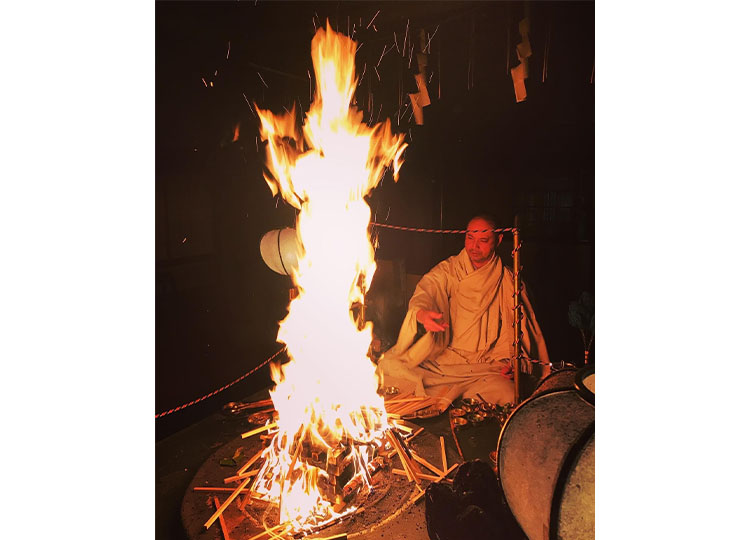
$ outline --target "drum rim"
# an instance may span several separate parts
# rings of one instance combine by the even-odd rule
[[[590,425],[586,427],[579,437],[569,448],[561,464],[555,484],[550,505],[549,526],[549,540],[553,540],[557,539],[562,507],[562,499],[565,492],[566,483],[575,463],[583,450],[595,434],[595,421],[592,421]]]
[[[578,394],[575,388],[565,387],[567,388],[556,388],[548,389],[538,394],[534,394],[523,401],[512,411],[504,423],[498,438],[497,448],[496,449],[498,458],[497,476],[501,483],[499,461],[500,457],[500,447],[503,439],[506,433],[507,427],[515,414],[529,403],[533,401],[551,394],[575,392],[573,394]],[[590,404],[587,400],[583,400]]]
[[[548,389],[538,394],[534,394],[523,401],[513,410],[506,420],[499,435],[496,450],[497,457],[496,466],[496,473],[497,479],[504,494],[505,492],[505,486],[502,479],[500,462],[502,442],[512,418],[517,412],[531,402],[543,397],[553,394],[571,393],[593,407],[593,403],[586,400],[578,393],[576,388],[567,387],[565,388],[556,388]],[[593,419],[590,425],[585,428],[582,435],[586,433],[589,429],[593,429],[595,423]],[[515,514],[509,503],[509,509],[516,519]],[[553,490],[553,500],[557,485],[557,481]],[[568,459],[568,453],[562,462]],[[567,452],[570,453],[570,448]],[[579,442],[578,440],[574,445]]]
[[[547,380],[561,372],[574,371],[574,372],[578,370],[578,368],[574,367],[565,367],[558,370],[554,371],[550,373],[540,380],[537,386],[537,388],[538,388],[547,381]]]
[[[576,390],[582,398],[592,405],[595,405],[595,394],[588,389],[584,383],[583,380],[588,376],[595,373],[595,366],[590,366],[579,369],[575,379],[575,388]]]

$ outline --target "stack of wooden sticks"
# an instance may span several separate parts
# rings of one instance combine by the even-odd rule
[[[458,466],[458,462],[448,468],[444,439],[440,436],[440,442],[442,462],[440,467],[432,464],[427,460],[418,455],[409,443],[422,432],[424,428],[413,429],[392,417],[389,429],[385,431],[386,441],[390,444],[389,459],[398,454],[403,469],[393,468],[392,472],[397,475],[404,476],[417,487],[417,493],[407,502],[407,506],[416,503],[425,493],[421,485],[422,481],[432,482],[451,481],[448,477]],[[245,495],[239,504],[241,509],[251,500],[268,504],[267,500],[261,498],[248,487],[249,482],[259,473],[259,468],[250,469],[260,458],[265,449],[263,448],[250,458],[235,474],[224,479],[224,484],[239,483],[234,487],[193,487],[194,491],[221,492],[231,492],[225,501],[221,504],[216,494],[211,497],[217,509],[204,525],[208,529],[215,521],[219,520],[224,540],[231,540],[222,514],[241,493]],[[283,523],[256,536],[253,540],[263,538],[283,538],[293,530],[291,524]],[[244,438],[275,428],[275,422],[243,434]],[[418,398],[422,401],[401,401],[398,405],[412,405],[425,402],[425,398]]]
[[[424,417],[435,416],[445,410],[450,403],[450,401],[442,395],[432,396],[425,396],[417,397],[413,392],[402,396],[398,395],[392,398],[385,400],[385,405],[386,411],[390,417]]]

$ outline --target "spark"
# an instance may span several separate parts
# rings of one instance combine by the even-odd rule
[[[395,31],[394,32],[393,34],[394,38],[394,43],[396,46],[397,52],[401,52],[398,48],[397,43],[397,39]]]
[[[409,23],[409,19],[407,19],[407,21],[405,33],[403,48],[403,52],[402,55],[405,54],[406,48],[406,44],[408,35]]]
[[[378,31],[376,26],[374,25],[373,24],[373,28],[376,33]]]
[[[378,114],[376,120],[376,124],[378,121],[382,110],[382,106],[383,104],[381,103]]]
[[[410,69],[411,65],[413,52],[414,48],[414,44],[411,45],[409,60],[408,66]]]
[[[312,92],[311,81],[311,77],[309,69],[307,71],[309,82],[309,92],[310,96],[309,99],[312,103]]]
[[[359,81],[358,85],[359,87],[364,79],[365,72],[366,74],[367,63],[365,62],[363,71],[360,77],[360,81]]]
[[[385,53],[385,48],[386,50],[387,45],[384,45],[383,50],[381,54],[381,56],[377,64],[379,66]]]
[[[206,79],[202,77],[201,79],[203,82],[205,87],[208,87],[208,85],[205,80]]]
[[[214,76],[217,76],[218,74],[218,70],[215,70]]]
[[[314,29],[314,31],[317,31],[317,27],[315,23],[315,17],[313,17],[312,20],[313,25]]]
[[[360,43],[360,44],[355,51],[355,55],[357,53],[364,43]]]
[[[257,116],[252,106],[246,96],[244,92],[242,94],[247,104],[253,115],[253,116],[257,117]]]
[[[186,243],[187,239],[187,237],[184,237],[182,241],[182,244]]]
[[[231,42],[228,42],[228,47],[226,59],[228,60],[230,52],[231,46]]]
[[[259,72],[256,72],[263,83],[266,87],[266,88],[270,88],[268,86],[262,77]]]
[[[375,19],[380,12],[380,10],[378,10],[375,14],[370,22],[367,26],[366,28],[369,28],[373,23]]]
[[[403,113],[397,113],[398,115],[398,120],[400,126],[400,120],[405,114],[409,107],[408,104],[404,109]],[[400,112],[400,107],[399,110]]]
[[[374,68],[379,81],[381,80],[379,74],[378,69],[377,71],[377,66],[374,67]]]
[[[429,53],[430,51],[430,45],[432,40],[436,34],[438,30],[439,26],[439,23],[436,27],[435,31],[433,33],[430,37],[428,32],[428,40],[427,44],[425,48],[422,52],[425,52],[425,50]]]
[[[433,73],[432,71],[428,80],[428,84],[431,83],[431,80],[434,74],[434,70]]]

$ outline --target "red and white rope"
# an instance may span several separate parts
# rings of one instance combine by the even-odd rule
[[[178,411],[215,395],[242,380],[251,374],[257,371],[262,367],[268,364],[272,360],[286,349],[286,345],[262,363],[235,380],[214,391],[199,398],[179,406],[155,415],[155,419],[157,419]]]

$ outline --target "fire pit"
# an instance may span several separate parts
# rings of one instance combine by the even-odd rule
[[[347,515],[309,531],[293,533],[280,522],[278,505],[261,499],[249,491],[251,481],[225,509],[211,528],[203,526],[244,480],[243,474],[256,475],[260,470],[259,458],[240,474],[235,474],[238,469],[219,465],[240,453],[246,456],[238,461],[238,466],[251,460],[247,456],[256,457],[270,441],[270,436],[261,434],[233,441],[219,449],[197,472],[184,497],[182,507],[183,524],[191,540],[204,540],[220,538],[237,538],[262,540],[284,532],[284,538],[327,538],[345,533],[348,538],[381,539],[383,535],[394,536],[400,534],[413,538],[427,538],[421,492],[430,482],[443,476],[450,477],[457,466],[448,466],[449,475],[444,474],[442,455],[445,447],[446,465],[457,462],[457,455],[436,436],[411,423],[401,422],[403,429],[391,431],[399,434],[388,437],[400,437],[401,448],[410,454],[406,456],[419,485],[408,476],[403,459],[389,443],[370,463],[370,489],[362,489],[362,482],[350,476],[351,464],[347,460],[335,461],[346,453],[339,449],[329,453],[334,459],[326,458],[325,465],[331,474],[331,484],[322,491],[330,490],[332,498],[338,497],[346,504],[355,509]],[[323,465],[323,457],[315,445],[303,441],[298,459],[308,460],[317,467]]]

